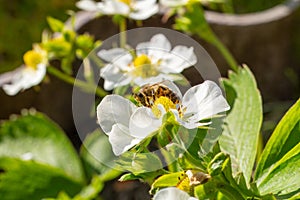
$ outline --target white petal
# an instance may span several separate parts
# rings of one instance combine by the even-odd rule
[[[149,77],[149,78],[136,77],[134,80],[134,81],[138,86],[142,86],[148,84],[153,84],[163,82],[167,80],[170,80],[170,77],[168,75],[160,73],[158,76]]]
[[[183,97],[182,106],[187,109],[184,112],[183,120],[185,120],[191,123],[196,123],[201,120],[208,118],[218,113],[226,111],[230,109],[230,108],[225,98],[223,97],[221,89],[219,88],[217,84],[211,81],[206,81],[203,83],[195,86],[191,88],[187,91]]]
[[[151,9],[151,5],[152,6],[156,5],[156,0],[136,0],[134,4],[134,9],[141,10]]]
[[[143,20],[147,19],[152,16],[156,14],[159,10],[159,6],[157,5],[151,5],[147,7],[143,7],[145,8],[140,10],[135,10],[135,11],[130,13],[129,16],[129,18],[136,20]],[[144,6],[146,6],[145,4]]]
[[[99,3],[98,8],[100,9],[103,14],[112,15],[114,14],[127,15],[129,14],[130,10],[129,6],[122,2],[117,0],[106,0],[104,1]]]
[[[122,48],[112,48],[114,49],[104,50],[100,50],[97,54],[100,58],[107,62],[111,62],[116,59],[117,59],[122,56],[129,53],[128,52],[128,51]]]
[[[16,95],[19,91],[27,89],[40,83],[43,79],[46,73],[46,64],[39,64],[38,66],[37,64],[37,69],[35,70],[28,67],[22,67],[24,68],[14,75],[10,84],[4,84],[3,86],[3,90],[9,95]]]
[[[113,125],[118,123],[124,125],[125,127],[129,127],[129,119],[136,107],[133,103],[126,99],[118,95],[106,95],[100,103],[97,108],[97,115],[98,121],[101,127],[106,134],[108,134],[111,130]]]
[[[109,91],[116,87],[129,84],[132,78],[127,75],[129,74],[125,73],[121,72],[121,71],[117,66],[110,64],[109,64],[100,70],[100,77],[101,77],[105,80],[104,85],[104,89]]]
[[[97,7],[97,3],[95,1],[89,0],[81,0],[77,2],[76,1],[76,6],[80,9],[88,11],[98,11],[99,9]]]
[[[158,118],[154,116],[151,109],[150,108],[142,107],[137,108],[130,118],[129,127],[130,135],[134,137],[142,139],[145,138],[155,131],[160,127],[162,123],[161,118]]]
[[[178,110],[172,109],[171,108],[171,113],[172,111],[175,117],[177,122],[181,125],[188,129],[194,129],[201,126],[205,126],[211,124],[211,122],[199,123],[201,122],[195,121],[189,121],[189,119],[184,119],[186,120],[181,119],[181,117],[179,115]]]
[[[121,124],[114,124],[112,127],[111,132],[107,135],[109,135],[109,142],[111,143],[112,147],[112,149],[115,155],[118,156],[125,152],[140,142],[142,140],[133,137],[129,135],[129,128]]]
[[[169,52],[171,49],[171,45],[168,39],[162,34],[157,34],[153,36],[149,42],[145,42],[138,44],[136,48],[137,54],[145,54],[151,56],[162,58],[164,53],[167,52]]]
[[[46,64],[38,64],[37,67],[37,69],[32,72],[31,73],[30,75],[26,73],[28,79],[26,80],[28,80],[27,84],[24,85],[24,89],[27,89],[31,87],[40,83],[43,79],[46,74],[46,66],[47,68]]]
[[[183,71],[183,70],[196,64],[197,60],[193,47],[187,48],[189,47],[183,46],[176,46],[170,53],[171,56],[167,58],[167,64],[166,68],[169,67],[170,69],[169,73],[179,73]]]
[[[188,0],[160,0],[159,3],[160,1],[161,5],[168,7],[173,7],[182,6],[186,4],[187,4]]]
[[[181,190],[174,187],[168,187],[170,188],[165,188],[158,191],[154,196],[153,200],[197,200],[196,198],[192,197],[189,196],[189,194]]]

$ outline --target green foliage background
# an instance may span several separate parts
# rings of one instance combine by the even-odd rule
[[[8,0],[0,0],[0,69],[0,73],[13,69],[21,65],[23,61],[22,58],[23,54],[28,50],[32,48],[32,43],[36,42],[40,42],[42,30],[48,28],[46,18],[48,15],[65,21],[68,17],[65,10],[74,10],[76,0]]]
[[[231,0],[234,8],[235,13],[248,13],[260,11],[271,8],[276,5],[284,2],[286,0]]]

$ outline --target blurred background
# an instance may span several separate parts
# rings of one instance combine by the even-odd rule
[[[19,66],[23,63],[22,56],[28,50],[32,48],[32,43],[36,42],[40,42],[43,29],[47,28],[46,16],[51,16],[65,21],[69,17],[66,13],[67,10],[74,10],[76,0],[63,0],[65,1],[57,0],[11,0],[8,2],[5,0],[0,0],[0,73],[10,70]]]

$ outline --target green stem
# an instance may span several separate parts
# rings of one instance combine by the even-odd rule
[[[60,71],[54,67],[50,66],[48,66],[47,69],[48,73],[49,73],[64,81],[65,82],[80,88],[90,93],[95,93],[97,96],[102,97],[106,96],[108,93],[101,88],[97,87],[96,85],[92,85],[80,80],[74,78]]]
[[[216,48],[217,46],[217,48],[223,56],[229,65],[231,69],[235,71],[236,73],[238,70],[238,65],[236,61],[229,50],[228,49],[220,40],[214,33],[213,35],[213,40],[211,42]]]
[[[220,52],[232,70],[237,71],[238,69],[238,64],[230,52],[225,45],[224,45],[213,31],[210,26],[206,21],[203,8],[199,4],[195,3],[191,3],[187,8],[187,12],[185,18],[182,18],[181,21],[183,20],[183,23],[187,23],[184,21],[186,17],[187,19],[188,17],[191,22],[188,24],[194,24],[197,26],[196,28],[192,26],[187,28],[191,30],[201,38],[215,46]]]
[[[120,21],[119,25],[120,33],[120,46],[121,48],[125,48],[126,46],[126,34],[127,26],[126,19],[124,16]]]

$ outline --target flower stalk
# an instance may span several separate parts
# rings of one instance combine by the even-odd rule
[[[103,97],[107,95],[108,93],[102,89],[96,86],[97,85],[92,85],[80,80],[73,78],[73,77],[61,72],[54,67],[52,66],[48,66],[47,68],[47,72],[52,75],[53,75],[58,78],[67,83],[73,85],[82,89],[87,92],[92,93],[96,92],[94,93],[99,97]]]
[[[121,48],[125,48],[126,46],[126,39],[127,41],[126,37],[127,23],[127,22],[125,17],[122,17],[119,23],[120,35],[120,46]]]

